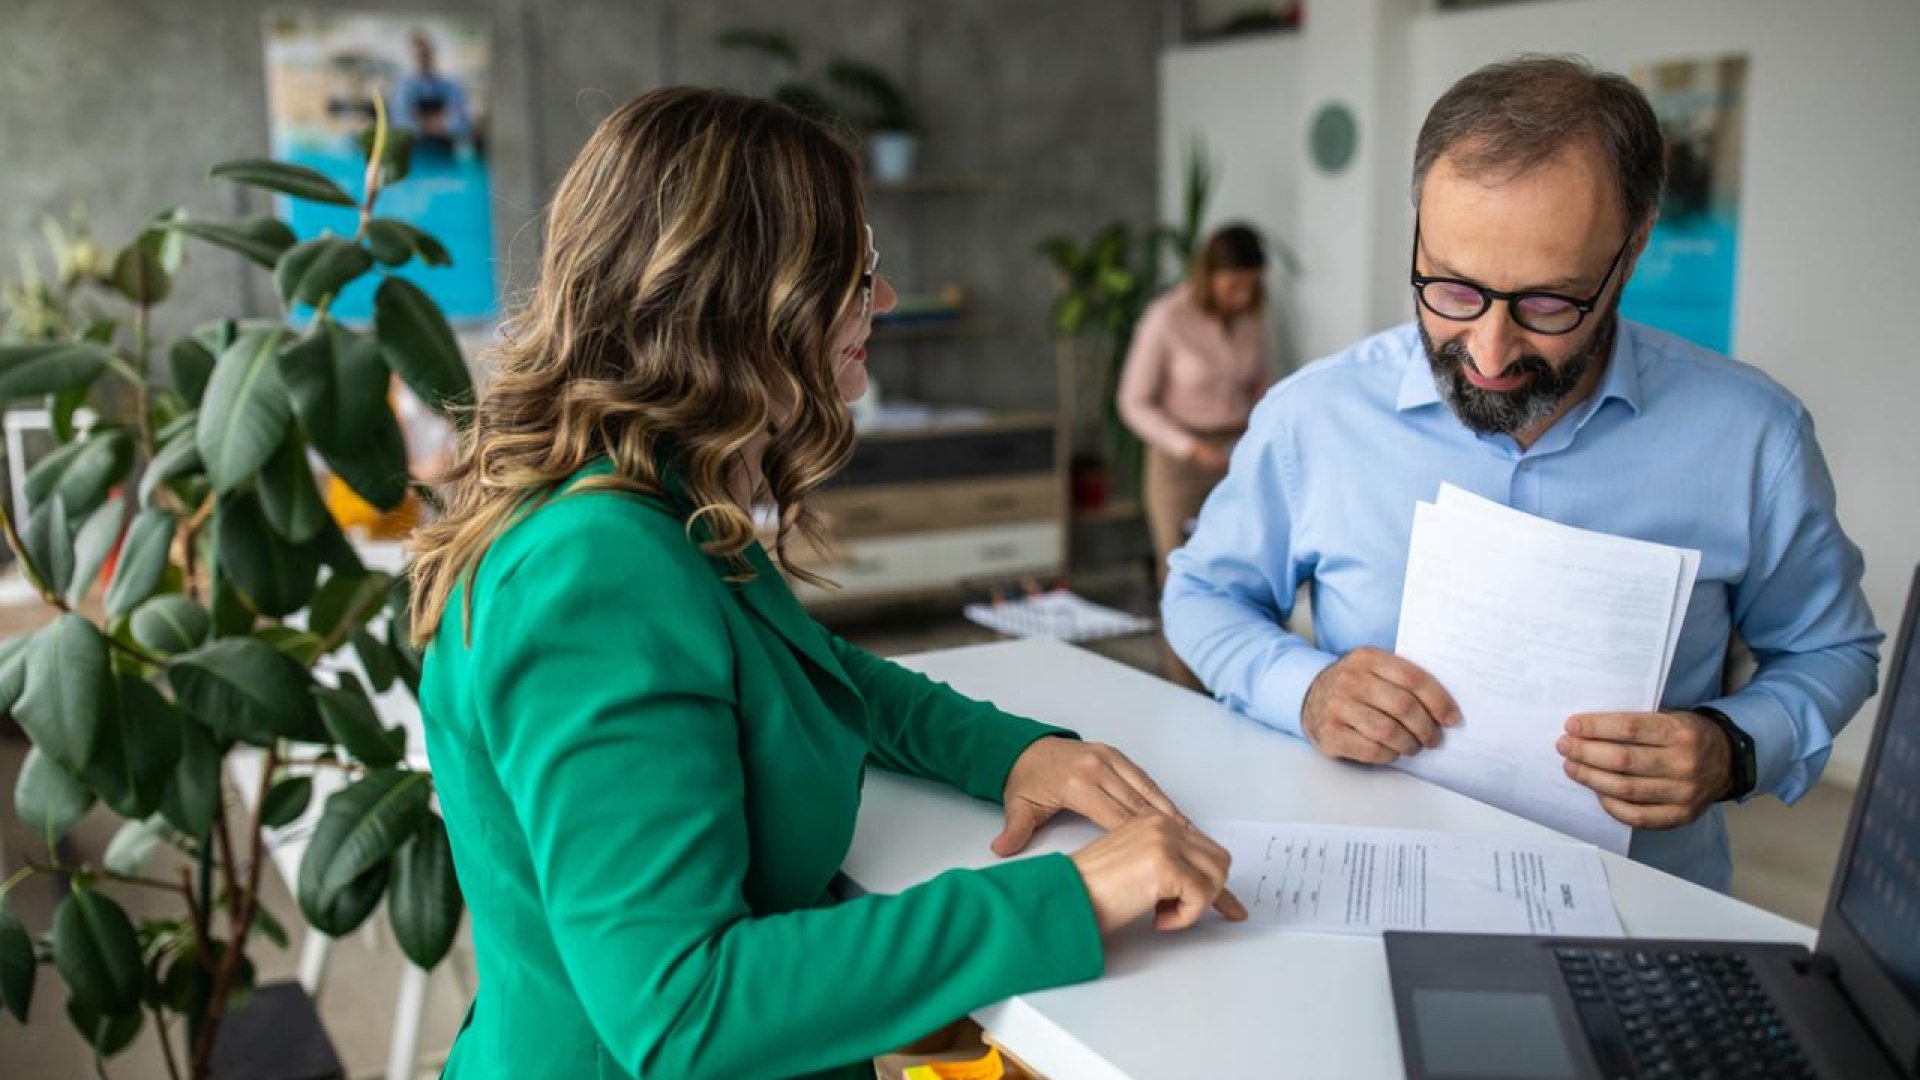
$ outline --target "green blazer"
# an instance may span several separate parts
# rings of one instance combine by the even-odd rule
[[[421,697],[435,781],[471,918],[479,987],[444,1074],[452,1078],[779,1077],[807,1074],[872,1077],[866,1059],[908,1042],[977,1007],[1018,993],[1097,977],[1104,957],[1089,899],[1070,859],[1056,854],[945,874],[899,894],[837,902],[828,892],[853,836],[865,764],[947,781],[976,797],[998,802],[1012,761],[1037,737],[1065,732],[1005,713],[845,643],[807,616],[757,544],[749,553],[758,576],[742,586],[686,537],[686,503],[670,490],[662,499],[572,488],[532,511],[490,546],[472,584],[471,643],[462,640],[463,593],[455,593],[425,660]],[[574,479],[611,472],[603,460]]]

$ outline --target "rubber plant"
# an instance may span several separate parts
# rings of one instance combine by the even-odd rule
[[[394,272],[414,261],[444,265],[448,254],[431,235],[375,211],[380,192],[406,177],[408,143],[380,120],[363,141],[368,164],[358,197],[315,170],[266,159],[216,164],[210,177],[312,202],[358,208],[358,231],[300,241],[275,215],[216,222],[168,210],[112,257],[64,261],[60,284],[84,308],[108,300],[118,316],[33,322],[62,330],[56,339],[0,344],[0,405],[45,404],[61,444],[26,471],[24,521],[0,507],[0,528],[23,576],[54,615],[41,630],[0,643],[0,701],[32,742],[14,792],[19,817],[46,845],[0,886],[0,1001],[21,1024],[29,1020],[36,982],[53,969],[69,988],[68,1018],[101,1059],[124,1051],[148,1019],[157,1025],[170,1076],[206,1077],[222,1020],[255,979],[249,950],[261,936],[285,948],[286,932],[260,903],[265,831],[299,820],[318,790],[328,791],[293,888],[312,928],[337,937],[363,923],[384,900],[396,939],[412,962],[431,968],[450,948],[462,911],[443,823],[430,807],[431,775],[406,764],[402,731],[383,726],[356,667],[378,693],[398,682],[417,693],[420,657],[409,645],[403,583],[365,566],[325,508],[309,454],[375,507],[395,508],[415,489],[388,389],[395,374],[429,405],[456,417],[472,393],[470,376],[445,318],[425,291]],[[155,339],[153,312],[170,294],[190,240],[235,253],[271,272],[282,317],[217,320],[173,341]],[[6,900],[24,879],[61,878],[64,893],[47,928],[26,928]],[[80,861],[61,840],[98,803],[124,821],[101,859]],[[339,323],[327,309],[346,285],[379,274],[371,332]],[[119,901],[130,889],[156,892],[163,915],[135,921]],[[222,794],[230,766],[261,782],[251,806]]]

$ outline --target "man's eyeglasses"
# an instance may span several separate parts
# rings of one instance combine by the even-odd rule
[[[866,266],[860,278],[861,321],[865,322],[871,315],[876,277],[880,261],[880,256],[875,246],[871,224],[864,226],[867,246]]]
[[[1534,290],[1503,292],[1460,278],[1425,276],[1418,272],[1417,263],[1420,240],[1419,222],[1416,216],[1413,262],[1410,278],[1423,306],[1438,316],[1453,321],[1470,322],[1484,315],[1495,300],[1504,301],[1513,320],[1523,328],[1542,335],[1557,336],[1573,332],[1596,306],[1611,280],[1633,236],[1630,230],[1593,297],[1583,300],[1548,291]]]

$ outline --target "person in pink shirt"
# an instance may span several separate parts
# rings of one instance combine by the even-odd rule
[[[1187,280],[1153,300],[1141,317],[1123,370],[1117,402],[1122,421],[1146,444],[1144,487],[1145,513],[1154,550],[1157,583],[1164,583],[1167,555],[1184,541],[1186,524],[1196,516],[1211,489],[1226,475],[1229,452],[1245,430],[1250,412],[1272,381],[1264,283],[1266,258],[1259,236],[1246,225],[1230,224],[1212,233],[1194,256]],[[1201,684],[1162,641],[1163,675],[1181,685],[1203,690]]]

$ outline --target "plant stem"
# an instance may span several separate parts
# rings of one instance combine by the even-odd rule
[[[0,900],[4,898],[16,885],[38,872],[38,868],[30,864],[16,871],[4,883],[0,883]]]
[[[261,798],[256,801],[249,824],[251,861],[248,867],[247,891],[238,898],[238,916],[230,928],[230,940],[220,957],[203,1029],[199,1033],[193,1056],[191,1070],[195,1078],[206,1075],[213,1044],[257,908],[257,893],[263,860],[262,853],[263,839],[260,820],[268,782],[278,765],[278,752],[276,747],[268,749],[262,763]],[[230,860],[228,870],[228,893],[231,900],[236,896]],[[224,835],[225,817],[223,808],[220,826]]]
[[[184,893],[182,886],[157,879],[121,873],[104,868],[99,868],[88,865],[77,867],[69,867],[29,862],[14,878],[19,878],[30,872],[52,873],[68,877],[96,877],[120,884],[140,886],[175,893]],[[0,887],[0,892],[12,885],[12,878],[5,887]]]
[[[157,1006],[150,1009],[160,1039],[162,1056],[165,1062],[170,1080],[181,1080],[171,1036],[165,1016]]]
[[[151,392],[148,375],[148,355],[150,348],[150,305],[142,302],[136,309],[134,324],[135,334],[135,385],[137,420],[142,452],[150,461],[155,451],[150,404]]]

